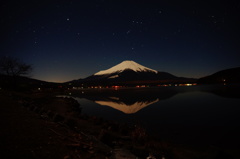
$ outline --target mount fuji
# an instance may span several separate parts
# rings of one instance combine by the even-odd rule
[[[115,84],[124,85],[144,84],[165,83],[176,83],[185,82],[191,79],[180,77],[178,77],[166,72],[160,72],[150,68],[144,66],[133,61],[127,60],[126,60],[108,69],[100,71],[82,80],[85,83],[92,85],[117,85]]]
[[[158,73],[158,71],[148,68],[137,63],[133,61],[129,61],[127,60],[125,61],[124,61],[117,65],[112,67],[111,68],[106,70],[100,71],[94,74],[95,75],[104,75],[109,74],[118,73],[122,72],[126,70],[132,70],[136,72],[151,72]]]

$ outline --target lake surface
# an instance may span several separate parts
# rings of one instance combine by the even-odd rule
[[[210,138],[214,142],[220,142],[217,140],[224,139],[231,144],[235,144],[236,138],[239,138],[236,131],[240,126],[240,103],[239,86],[209,86],[173,87],[142,88],[120,89],[116,90],[112,89],[94,89],[76,90],[68,93],[78,101],[82,108],[82,114],[85,114],[98,117],[109,120],[125,123],[132,125],[137,124],[149,131],[150,134],[174,139],[178,137],[178,140],[184,142],[187,140],[191,141],[192,138],[202,140],[203,138],[209,140]]]

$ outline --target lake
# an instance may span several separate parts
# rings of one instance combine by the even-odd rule
[[[147,130],[150,135],[180,143],[194,143],[197,145],[205,144],[203,145],[229,145],[236,146],[239,140],[239,136],[240,104],[239,85],[205,85],[201,86],[177,86],[149,88],[132,88],[110,89],[86,89],[69,91],[68,94],[76,99],[80,103],[82,110],[82,114],[85,114],[117,122],[140,126]]]

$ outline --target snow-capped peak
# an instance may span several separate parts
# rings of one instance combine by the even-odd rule
[[[157,73],[158,71],[148,68],[137,63],[133,61],[127,60],[125,61],[124,61],[117,65],[112,67],[109,69],[100,71],[94,74],[95,75],[100,75],[109,74],[117,72],[121,72],[127,69],[130,69],[136,72],[148,72],[148,71]]]

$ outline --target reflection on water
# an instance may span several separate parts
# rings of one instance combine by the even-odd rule
[[[223,98],[233,98],[238,99],[240,97],[236,90],[238,90],[239,86],[215,86],[209,85],[211,86],[205,86],[183,87],[165,87],[155,88],[133,89],[121,89],[117,90],[107,89],[89,89],[78,91],[71,92],[70,95],[79,99],[86,99],[92,101],[97,104],[104,106],[108,106],[126,114],[133,114],[138,112],[144,108],[149,107],[150,105],[158,103],[158,105],[164,107],[163,101],[169,99],[171,102],[168,107],[174,106],[174,109],[185,108],[189,103],[193,104],[195,109],[200,107],[204,107],[207,105],[211,107],[215,104],[221,107],[218,108],[226,107],[222,105],[224,103],[214,101],[214,97],[206,94],[213,94],[219,97],[218,101],[223,100]],[[192,95],[197,92],[203,92],[197,95],[199,101],[195,101],[195,103],[192,103],[192,100],[195,100]],[[176,99],[178,99],[181,94],[185,94],[184,96],[180,96],[181,98],[186,97],[183,102],[176,103]],[[206,100],[206,105],[201,105],[202,101]],[[186,112],[192,108],[186,108]],[[172,98],[172,97],[178,96],[178,98]],[[82,109],[88,109],[87,107]],[[90,110],[93,111],[94,108]],[[81,100],[80,103],[82,105]]]
[[[213,86],[196,86],[192,87],[162,87],[156,88],[134,89],[111,90],[95,89],[76,91],[71,91],[71,96],[78,100],[82,108],[82,113],[85,114],[102,118],[109,120],[126,123],[130,125],[137,124],[146,129],[151,135],[159,137],[161,139],[172,141],[176,143],[184,144],[188,143],[191,145],[203,145],[206,147],[216,145],[239,146],[240,138],[239,134],[240,108],[240,98],[238,93],[239,87]]]
[[[170,98],[174,96],[178,93],[175,89],[165,89],[167,88],[159,89],[153,88],[150,88],[146,89],[127,89],[113,90],[109,89],[101,90],[85,90],[84,92],[72,94],[72,96],[76,96],[75,97],[87,99],[94,102],[95,103],[100,104],[98,105],[108,106],[126,114],[132,114],[136,113],[142,109],[153,104],[158,102],[162,100]]]
[[[156,88],[134,89],[122,89],[118,90],[104,89],[89,89],[78,91],[71,91],[71,96],[76,98],[79,102],[82,108],[82,113],[96,116],[116,121],[129,122],[139,122],[146,125],[150,129],[159,125],[201,125],[236,125],[239,118],[240,109],[239,105],[240,101],[239,95],[236,90],[239,90],[239,87],[213,86],[195,86],[193,87],[162,87]]]
[[[124,113],[128,114],[132,114],[137,112],[145,107],[150,105],[159,101],[159,99],[157,99],[153,101],[136,101],[135,103],[131,104],[127,104],[125,103],[120,101],[118,97],[116,101],[116,96],[115,98],[111,97],[110,99],[115,99],[115,100],[103,101],[95,101],[95,103],[102,105],[109,106]]]
[[[236,93],[239,87],[213,86],[195,86],[193,87],[162,87],[156,88],[134,89],[121,89],[117,90],[105,89],[89,89],[78,91],[71,91],[71,95],[78,100],[82,108],[82,113],[85,114],[101,117],[109,120],[120,121],[129,123],[133,123],[135,122],[143,124],[149,129],[159,129],[159,125],[211,125],[211,124],[218,125],[236,125],[239,118],[238,114],[240,111],[240,106],[239,108],[240,100],[239,95]]]

